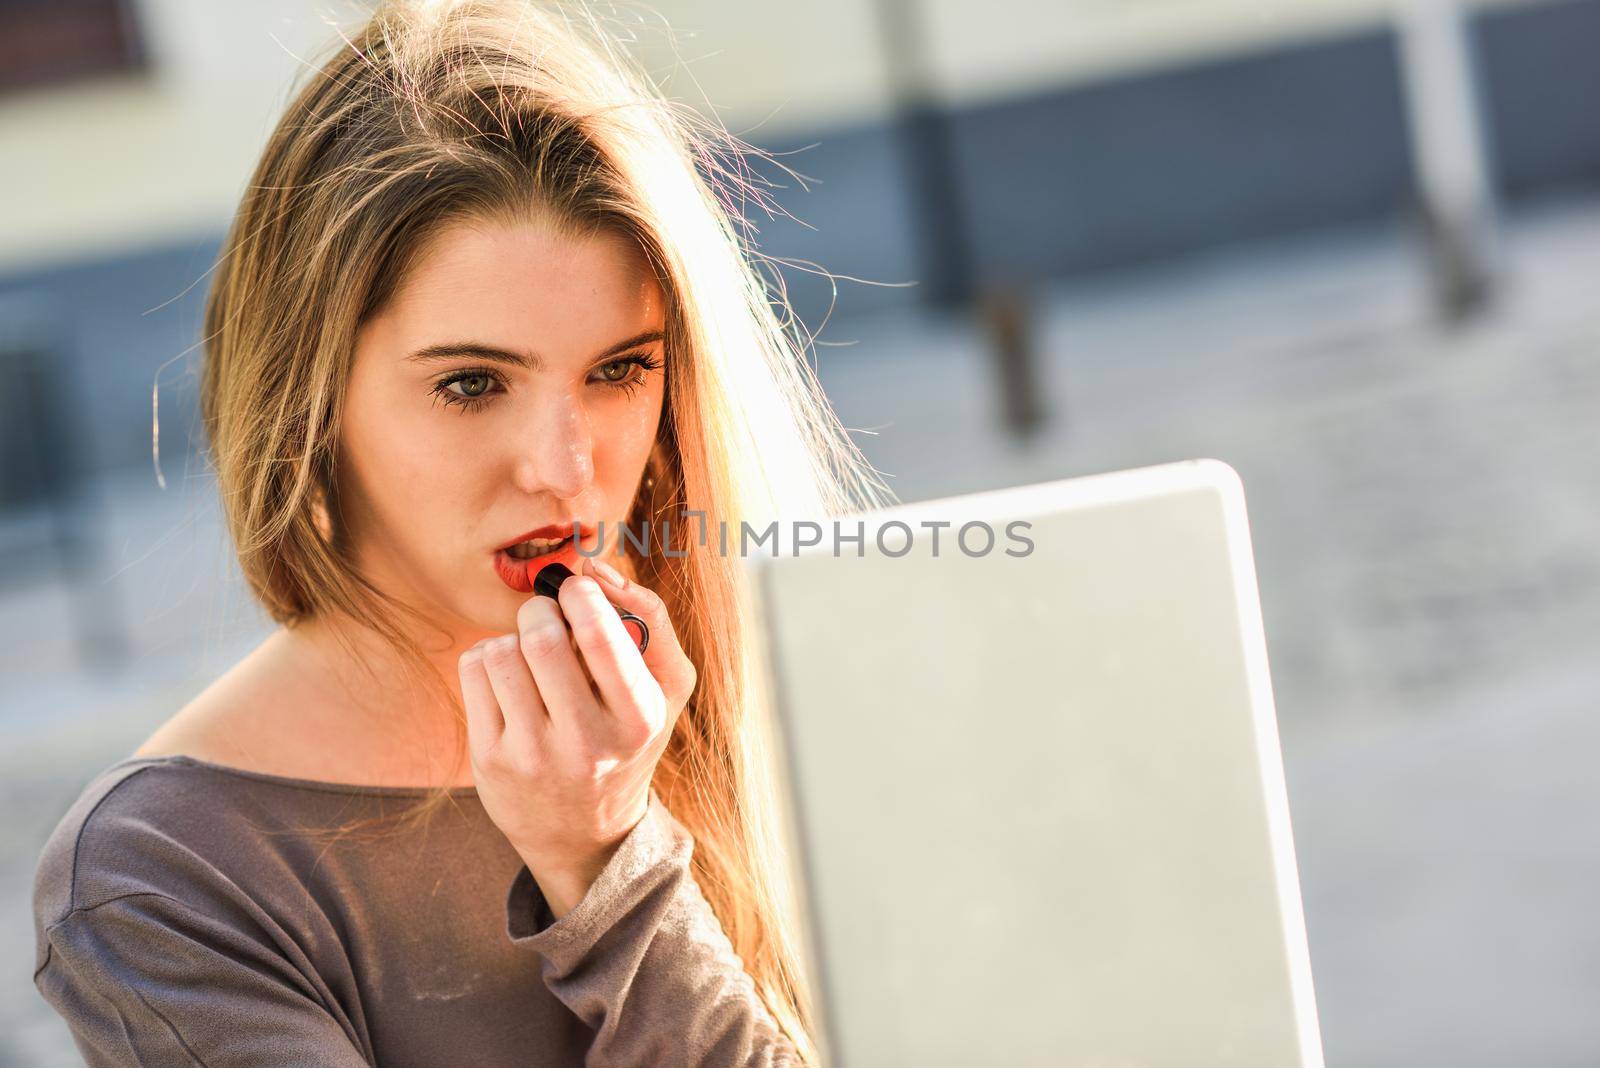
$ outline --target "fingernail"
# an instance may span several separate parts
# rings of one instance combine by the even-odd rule
[[[595,557],[587,559],[594,574],[614,588],[620,590],[626,589],[628,584],[626,579],[614,567]]]

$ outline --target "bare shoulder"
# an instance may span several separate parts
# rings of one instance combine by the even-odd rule
[[[276,740],[294,735],[285,720],[301,705],[287,692],[286,679],[293,678],[284,661],[278,635],[274,634],[217,678],[152,733],[132,755],[138,757],[185,755],[216,763],[264,771],[285,765],[290,756]]]
[[[411,729],[411,721],[398,715],[393,720],[377,719],[351,702],[347,689],[325,678],[306,646],[279,629],[201,692],[142,742],[133,757],[184,755],[208,762],[261,773],[328,782],[388,785],[472,785],[473,778],[464,751],[448,769],[454,736],[420,734]]]

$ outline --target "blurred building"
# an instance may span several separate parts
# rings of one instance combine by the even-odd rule
[[[928,300],[930,278],[955,270],[957,290],[982,277],[1045,278],[1125,266],[1280,234],[1405,218],[1414,198],[1395,21],[1382,0],[1298,0],[1290,5],[1228,0],[1156,0],[1111,4],[1089,0],[832,0],[803,6],[687,1],[658,5],[671,33],[642,6],[616,5],[615,16],[672,94],[708,110],[801,176],[764,165],[782,207],[800,220],[755,218],[765,253],[879,285],[840,281],[836,312],[861,311]],[[0,8],[13,27],[56,18],[67,8],[121,12],[131,35],[129,62],[8,80],[0,111],[0,292],[21,290],[64,308],[61,371],[92,386],[78,404],[88,463],[97,470],[148,462],[150,423],[129,401],[160,381],[183,413],[191,346],[207,267],[265,136],[286,101],[289,79],[333,39],[329,19],[347,26],[361,17],[363,4],[11,1]],[[1469,7],[1496,183],[1511,203],[1600,183],[1600,135],[1587,102],[1600,98],[1600,0],[1498,0]],[[949,171],[943,200],[912,196],[930,163],[909,149],[901,120],[908,91],[937,108]],[[792,295],[808,323],[819,324],[833,300],[829,281],[799,265],[786,273]]]

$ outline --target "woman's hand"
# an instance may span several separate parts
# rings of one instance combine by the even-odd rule
[[[616,571],[586,557],[583,572],[565,580],[556,599],[535,595],[518,609],[518,634],[482,640],[460,656],[459,667],[476,788],[486,811],[527,864],[557,919],[580,901],[622,840],[646,813],[654,768],[696,683],[696,670],[679,645],[662,600],[650,589],[622,579],[619,586],[604,573]],[[652,636],[643,655],[617,614],[618,606],[643,618]]]

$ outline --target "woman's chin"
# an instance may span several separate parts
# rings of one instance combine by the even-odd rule
[[[513,632],[517,629],[517,612],[532,594],[520,592],[508,586],[489,565],[480,562],[481,569],[471,582],[455,580],[448,588],[434,588],[433,596],[438,623],[464,634],[473,634],[471,641]]]

